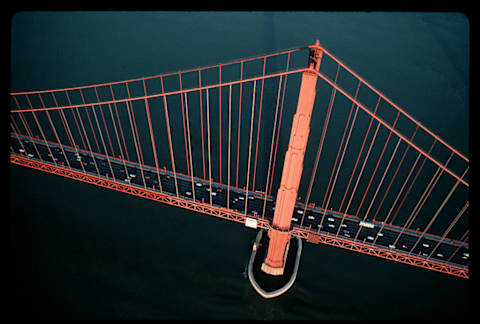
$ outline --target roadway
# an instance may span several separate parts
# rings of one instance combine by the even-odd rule
[[[241,188],[230,187],[203,179],[195,178],[148,166],[141,166],[135,163],[126,161],[65,146],[60,146],[32,138],[11,134],[11,152],[34,159],[84,172],[109,178],[119,182],[158,191],[171,195],[178,195],[184,198],[224,207],[244,213],[246,204],[246,215],[260,216],[272,221],[274,212],[274,200],[260,192],[247,192]],[[367,222],[366,226],[360,225],[362,219],[352,216],[345,216],[333,211],[328,211],[312,206],[305,206],[298,201],[292,219],[292,226],[301,226],[347,239],[355,240],[405,253],[415,255],[461,266],[465,266],[469,264],[468,244],[446,239],[437,246],[440,237],[407,229],[402,232],[402,228],[379,222]],[[410,249],[416,244],[414,250],[410,253]]]

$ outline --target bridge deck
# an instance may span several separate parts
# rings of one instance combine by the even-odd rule
[[[295,208],[292,225],[292,229],[307,229],[312,232],[324,234],[387,249],[407,255],[411,255],[428,260],[434,260],[446,265],[451,265],[467,269],[469,261],[468,254],[468,244],[448,239],[443,240],[438,236],[426,234],[422,237],[413,251],[408,253],[423,233],[391,225],[375,222],[373,228],[368,228],[360,225],[361,218],[346,215],[342,223],[343,214],[308,205],[304,213],[304,205],[298,202]],[[35,160],[58,165],[76,170],[87,174],[98,175],[97,168],[100,175],[118,182],[160,192],[158,178],[160,178],[162,193],[177,196],[174,173],[169,171],[137,164],[106,156],[51,143],[47,146],[44,141],[12,133],[11,141],[12,154],[20,155]],[[246,215],[261,217],[265,203],[265,213],[264,218],[271,222],[274,212],[274,199],[261,193],[255,192],[246,193],[244,189],[224,185],[193,177],[193,191],[191,177],[176,173],[178,196],[184,199],[197,201],[221,207],[227,207],[227,195],[229,209],[245,214],[245,202],[248,201]],[[359,227],[360,231],[355,240]],[[49,155],[51,150],[53,156]]]

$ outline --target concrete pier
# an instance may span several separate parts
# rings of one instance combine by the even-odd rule
[[[271,275],[261,270],[262,264],[266,255],[269,239],[268,235],[264,235],[264,230],[260,230],[257,235],[256,239],[253,246],[248,266],[248,277],[254,289],[264,298],[273,298],[281,295],[287,291],[292,287],[297,275],[302,248],[302,241],[300,238],[294,237],[287,243],[285,265],[283,275]]]

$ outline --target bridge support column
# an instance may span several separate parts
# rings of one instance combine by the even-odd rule
[[[293,120],[288,149],[286,153],[280,186],[277,195],[274,217],[272,225],[268,232],[269,240],[269,244],[267,254],[261,268],[263,272],[273,275],[282,275],[284,271],[287,244],[290,240],[290,229],[291,221],[297,197],[298,189],[303,169],[303,161],[309,134],[310,126],[310,120],[315,98],[317,77],[315,71],[319,70],[322,55],[322,51],[318,39],[315,45],[310,47],[310,51],[308,64],[309,70],[303,72],[297,107]]]

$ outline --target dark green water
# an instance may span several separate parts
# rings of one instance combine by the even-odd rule
[[[53,318],[182,319],[463,319],[469,314],[469,281],[328,246],[304,245],[298,278],[294,286],[281,298],[266,301],[257,295],[243,273],[256,232],[237,224],[183,210],[17,166],[10,167],[13,288],[18,314]],[[164,13],[28,12],[14,15],[11,27],[11,91],[52,89],[121,80],[202,66],[281,49],[311,44],[318,39],[334,54],[448,143],[468,157],[469,133],[469,22],[464,15],[452,13],[298,13],[292,12]]]

